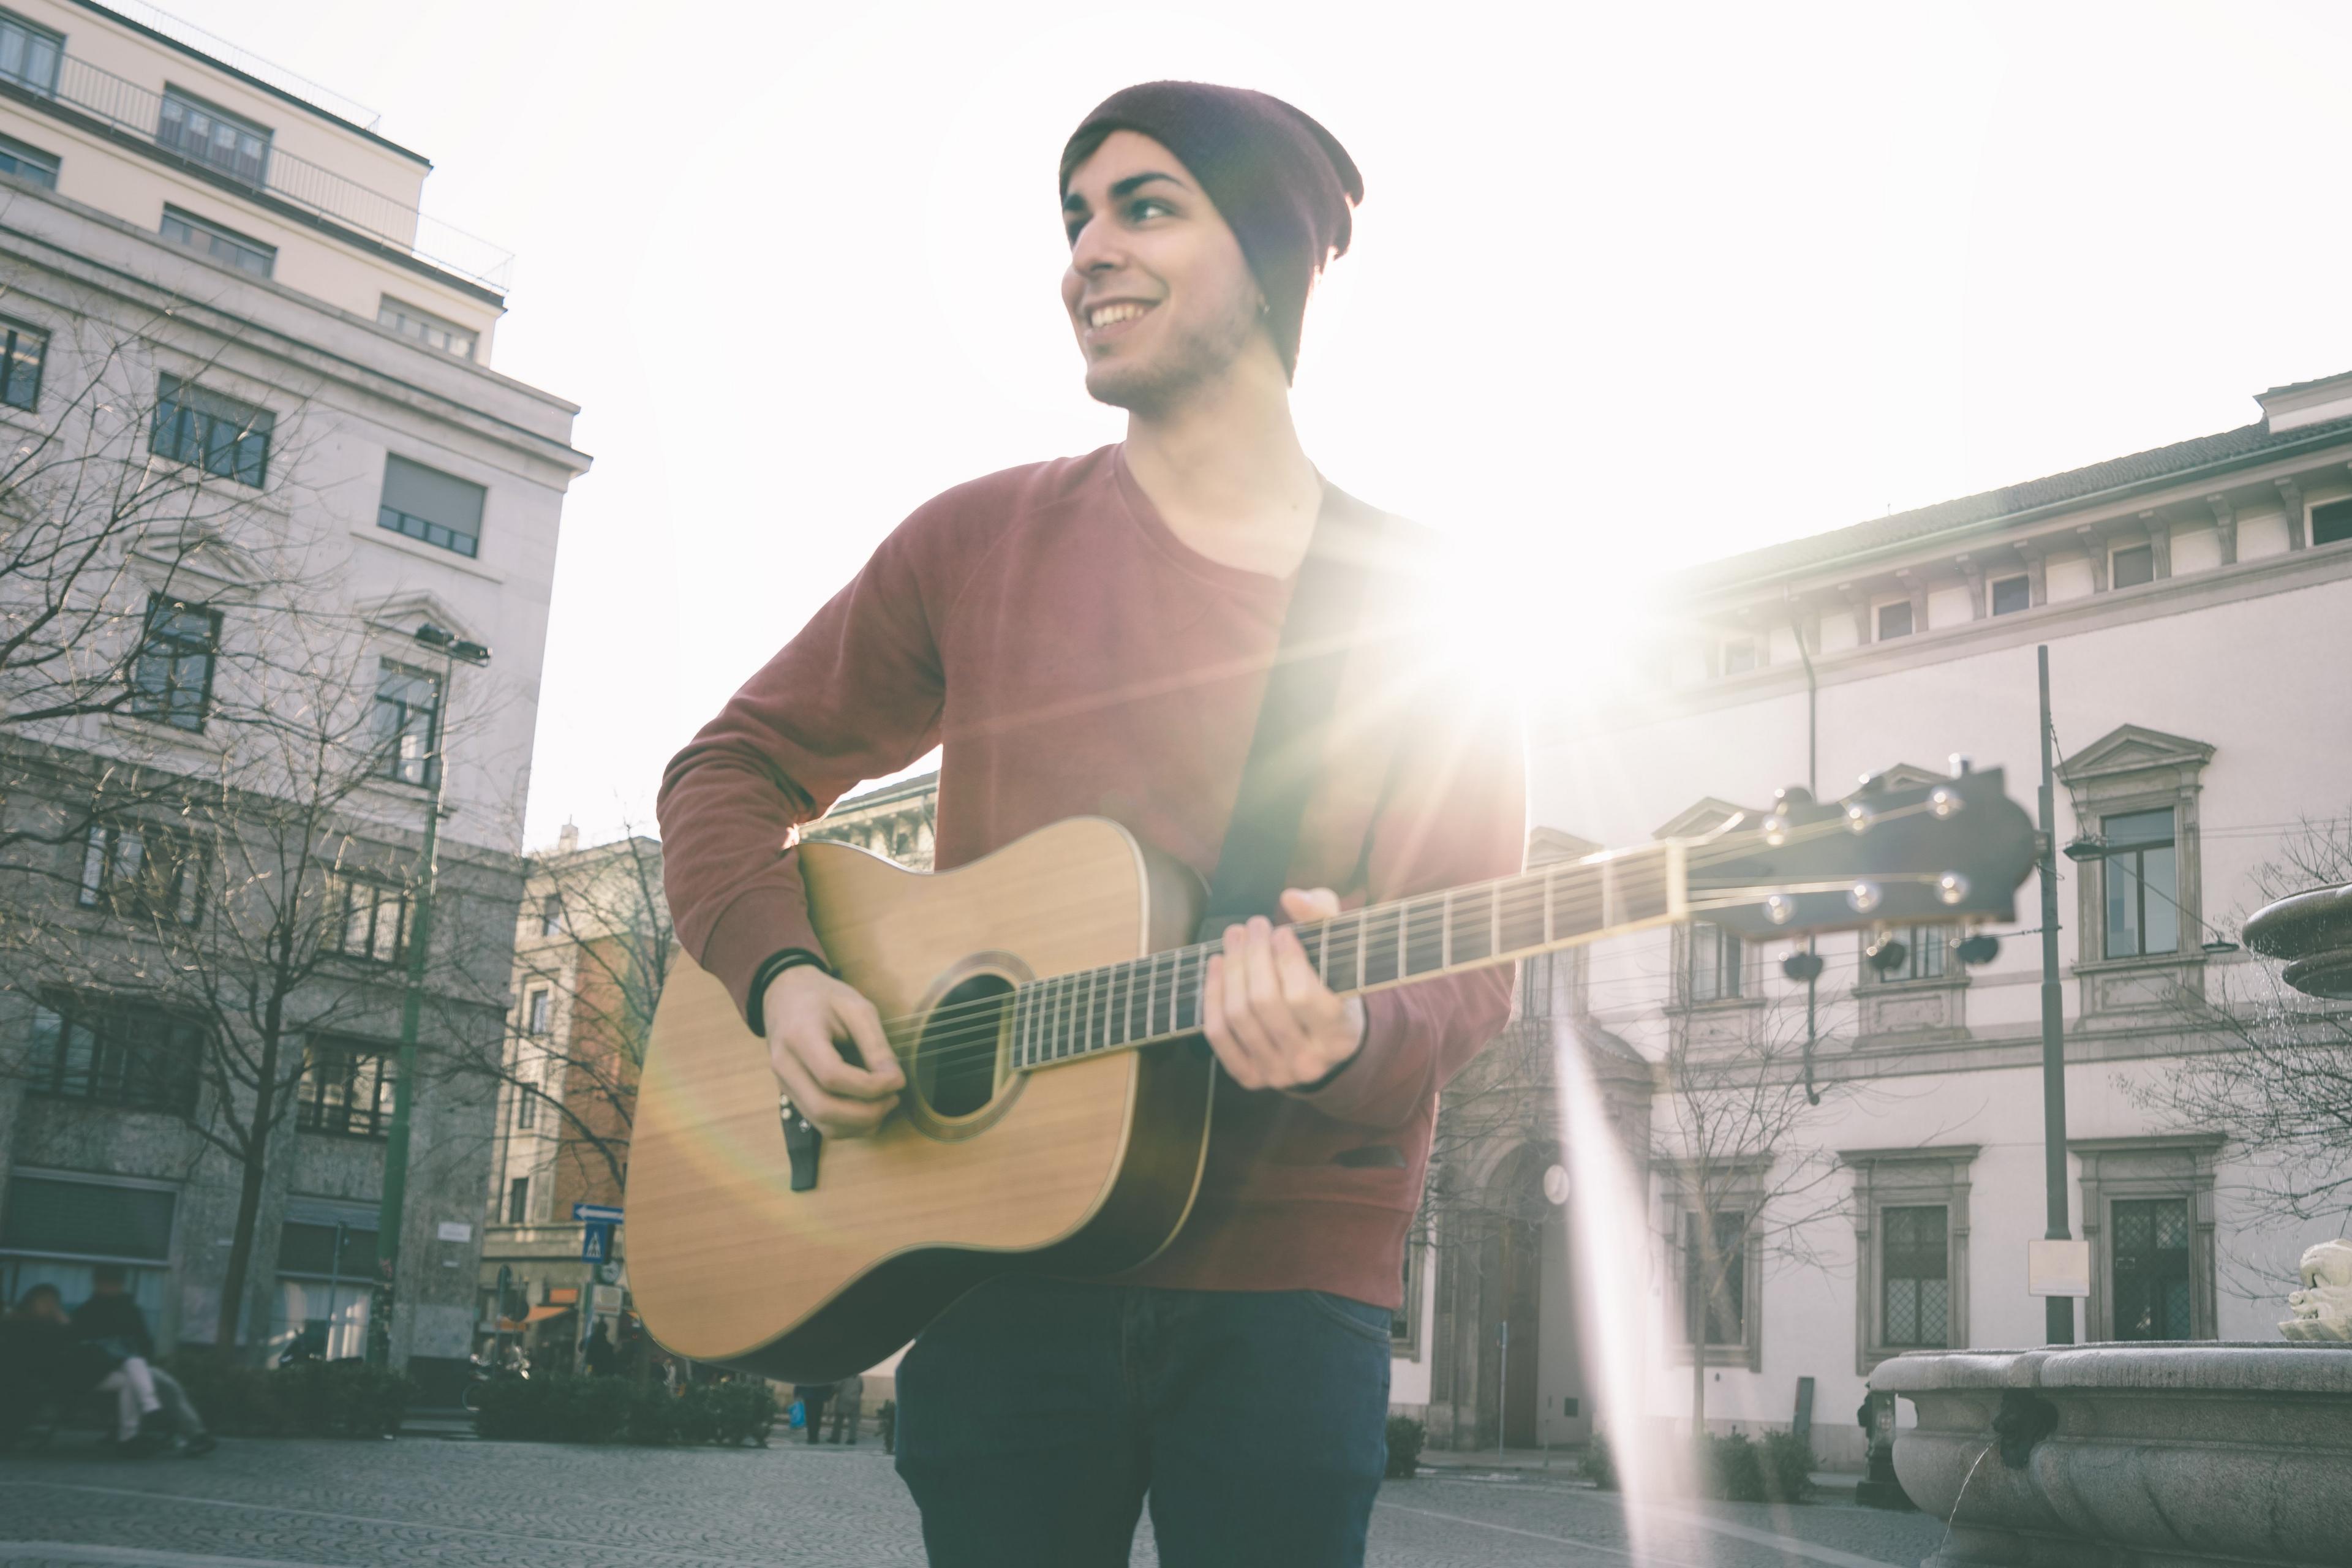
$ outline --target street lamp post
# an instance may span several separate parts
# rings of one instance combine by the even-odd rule
[[[2059,958],[2053,740],[2048,647],[2038,648],[2042,777],[2038,798],[2042,978],[2041,987],[2042,1049],[2046,1219],[2046,1240],[2070,1240],[2070,1216],[2066,1184],[2068,1171],[2062,990]],[[2053,1293],[2045,1299],[2045,1334],[2049,1344],[2072,1344],[2075,1334],[2074,1298]]]
[[[417,892],[407,933],[407,960],[392,1119],[388,1133],[377,1228],[377,1283],[370,1315],[369,1360],[379,1367],[390,1362],[391,1328],[409,1160],[414,1083],[437,872],[437,831],[444,806],[446,712],[455,664],[488,665],[491,652],[486,646],[458,638],[429,621],[411,634],[414,641],[442,655],[442,668],[423,766],[431,792],[421,851]]]

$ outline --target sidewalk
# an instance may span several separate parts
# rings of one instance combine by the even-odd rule
[[[1587,1487],[1579,1468],[1580,1449],[1567,1447],[1549,1449],[1486,1449],[1461,1451],[1423,1448],[1418,1461],[1423,1473],[1465,1479],[1486,1477],[1502,1480]],[[1856,1472],[1816,1470],[1811,1474],[1811,1489],[1808,1502],[1851,1502],[1863,1475]]]

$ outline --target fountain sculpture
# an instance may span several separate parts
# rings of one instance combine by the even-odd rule
[[[2352,1564],[2352,1239],[2314,1245],[2301,1258],[2302,1288],[2289,1296],[2282,1343],[2107,1343],[2007,1352],[1910,1352],[1879,1364],[1870,1387],[1913,1402],[1918,1424],[1899,1433],[1893,1458],[1905,1491],[1923,1509],[1951,1521],[1945,1545],[1923,1568],[2250,1568],[2255,1564]],[[2285,963],[2284,982],[2316,997],[2352,1000],[2352,886],[2303,893],[2267,907],[2245,924],[2247,946]]]

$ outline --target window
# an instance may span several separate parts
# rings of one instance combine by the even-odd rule
[[[2152,546],[2144,544],[2113,550],[2110,558],[2110,582],[2112,587],[2118,589],[2144,584],[2155,580],[2154,552]]]
[[[396,456],[388,456],[378,526],[470,558],[477,556],[486,493],[484,488]]]
[[[2070,1140],[2069,1148],[2080,1160],[2080,1211],[2092,1256],[2091,1289],[2084,1321],[2085,1341],[2214,1340],[2218,1322],[2216,1176],[2219,1156],[2228,1139],[2221,1133],[2176,1132],[2122,1139]]]
[[[520,1131],[530,1131],[535,1129],[540,1094],[537,1079],[530,1073],[518,1073],[516,1080],[515,1118],[514,1126]]]
[[[152,823],[93,824],[86,833],[78,902],[84,908],[103,908],[120,916],[193,925],[201,919],[205,858],[202,843],[189,831]]]
[[[1695,921],[1688,929],[1688,959],[1685,975],[1685,1001],[1693,1004],[1738,998],[1741,995],[1742,944],[1740,938],[1717,926]]]
[[[0,135],[0,173],[50,189],[56,188],[59,165],[58,157],[8,137]]]
[[[99,1000],[58,1000],[34,1009],[28,1062],[29,1086],[35,1092],[123,1107],[189,1114],[195,1105],[206,1036],[202,1026],[150,1005]]]
[[[1882,1208],[1880,1214],[1884,1249],[1881,1266],[1883,1342],[1890,1346],[1942,1348],[1948,1343],[1949,1303],[1948,1210],[1943,1205]]]
[[[265,483],[274,418],[269,413],[189,384],[166,374],[160,378],[157,406],[151,438],[151,450],[169,459],[200,466],[205,472],[260,489]]]
[[[2178,952],[2180,930],[2173,810],[2168,809],[2113,815],[2101,819],[2105,842],[2105,956],[2110,959]]]
[[[265,279],[273,276],[276,247],[167,205],[159,229],[164,239],[199,251],[224,264]]]
[[[369,1138],[383,1136],[389,1125],[394,1084],[388,1054],[383,1047],[365,1042],[313,1041],[308,1047],[297,1099],[297,1127],[302,1131]]]
[[[288,1221],[281,1228],[277,1259],[279,1289],[272,1318],[269,1354],[273,1358],[338,1360],[363,1356],[370,1303],[376,1269],[377,1232],[373,1214],[355,1210],[340,1215],[331,1205],[296,1200],[305,1217]]]
[[[440,685],[437,676],[385,659],[382,663],[376,699],[377,735],[384,749],[383,773],[398,782],[429,785],[436,779]]]
[[[1391,1311],[1391,1332],[1392,1353],[1417,1360],[1419,1352],[1417,1331],[1421,1294],[1420,1264],[1423,1248],[1418,1237],[1407,1236],[1402,1268],[1402,1303]]]
[[[461,358],[474,358],[478,333],[386,296],[380,302],[378,323],[431,347]]]
[[[1724,644],[1722,667],[1726,676],[1750,671],[1758,668],[1758,649],[1755,638],[1740,638]]]
[[[405,956],[406,888],[399,884],[338,875],[330,879],[322,946],[347,956],[386,964],[400,963]]]
[[[1892,937],[1904,947],[1904,961],[1888,972],[1871,971],[1865,963],[1864,983],[1895,984],[1910,981],[1939,979],[1945,976],[1951,932],[1946,928],[1935,925],[1897,928]]]
[[[177,1194],[163,1183],[93,1181],[32,1172],[19,1166],[11,1174],[0,1226],[0,1297],[13,1303],[37,1284],[53,1285],[69,1310],[92,1295],[94,1264],[111,1263],[125,1267],[130,1293],[153,1325],[164,1305]]]
[[[62,37],[10,14],[0,13],[0,78],[26,89],[46,96],[55,94],[63,42]]]
[[[1990,584],[1991,614],[1997,616],[2025,610],[2031,606],[2031,580],[2028,576],[2019,575],[1994,580]]]
[[[549,989],[538,988],[529,992],[525,1005],[524,1029],[526,1034],[535,1037],[545,1036],[549,1031],[551,994]]]
[[[2315,546],[2352,541],[2352,499],[2315,505],[2310,510],[2311,543]]]
[[[150,595],[142,644],[132,664],[129,710],[135,716],[194,732],[203,731],[211,695],[221,619],[219,612],[158,595]]]
[[[1865,1376],[1880,1363],[1906,1350],[1969,1345],[1968,1314],[1971,1173],[1979,1145],[1944,1145],[1846,1151],[1838,1156],[1854,1173],[1853,1211],[1856,1249],[1855,1371]]]
[[[539,921],[539,934],[543,937],[561,934],[562,913],[561,894],[550,893],[542,901]]]
[[[2111,1207],[2114,1338],[2119,1341],[2175,1341],[2193,1339],[2189,1202],[2188,1198],[2116,1200]]]
[[[1876,639],[1881,641],[1911,635],[1915,629],[1913,606],[1910,601],[1906,600],[1878,605],[1876,612]]]
[[[0,317],[0,403],[29,411],[37,405],[48,334],[35,327]],[[0,163],[5,163],[5,150],[0,150]]]
[[[1684,1331],[1685,1342],[1707,1346],[1743,1345],[1747,1339],[1746,1289],[1747,1215],[1737,1211],[1714,1214],[1710,1228],[1702,1226],[1700,1214],[1684,1213]]]
[[[167,87],[162,102],[156,135],[157,142],[214,170],[257,187],[264,184],[272,132],[173,89]]]
[[[506,1223],[516,1226],[527,1223],[529,1215],[530,1177],[519,1176],[509,1180],[507,1197]]]

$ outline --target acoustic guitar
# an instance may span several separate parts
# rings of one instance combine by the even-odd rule
[[[877,1136],[821,1142],[780,1098],[765,1053],[717,980],[679,956],[660,998],[643,1070],[626,1190],[629,1281],[650,1333],[675,1352],[792,1381],[830,1382],[858,1373],[898,1350],[966,1289],[1010,1269],[1096,1277],[1138,1266],[1171,1242],[1191,1208],[1208,1144],[1213,1061],[1197,1043],[1201,984],[1213,945],[1194,942],[1202,889],[1191,871],[1105,818],[1055,824],[955,870],[924,876],[849,847],[811,840],[799,850],[814,926],[839,974],[876,1004],[909,1086]],[[1769,814],[1698,840],[1668,840],[1359,910],[1297,929],[1306,952],[1336,993],[1367,993],[1700,917],[1754,941],[1877,925],[2006,921],[2035,853],[2032,826],[1991,769],[1908,790],[1871,789],[1836,805],[1785,790]]]

